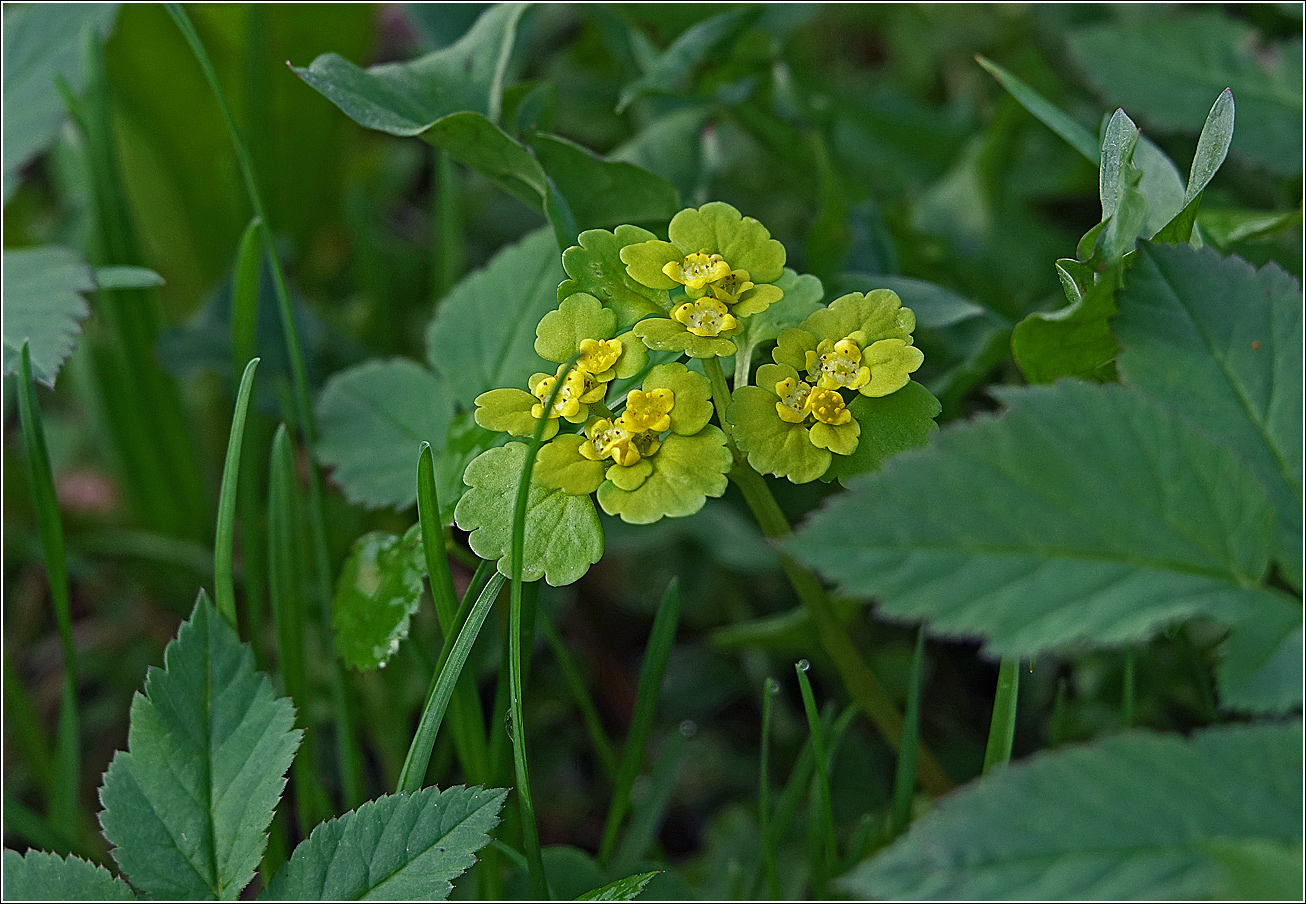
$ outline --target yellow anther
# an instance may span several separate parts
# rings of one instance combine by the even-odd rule
[[[839,392],[829,389],[817,388],[812,391],[810,398],[811,410],[817,421],[834,426],[846,424],[852,419],[851,413],[846,407],[843,399]]]
[[[702,337],[715,337],[734,329],[738,323],[735,317],[729,313],[725,305],[715,299],[706,296],[694,301],[686,301],[677,306],[672,313],[672,318],[684,325],[691,334]]]
[[[754,287],[754,283],[750,281],[748,272],[744,270],[733,270],[727,275],[707,287],[708,293],[717,300],[729,306],[737,303],[741,295]]]
[[[815,350],[806,352],[806,367],[815,384],[823,389],[832,390],[843,388],[856,390],[870,382],[870,369],[861,365],[863,349],[850,337],[835,342],[828,339],[822,341]]]
[[[626,409],[618,421],[633,433],[648,432],[661,433],[671,428],[671,419],[669,413],[674,406],[674,392],[666,387],[646,392],[636,389],[631,390],[628,395]]]
[[[663,266],[663,272],[666,276],[690,289],[700,289],[709,283],[722,279],[732,273],[729,264],[718,254],[709,254],[705,251],[688,254],[681,262],[672,261]]]
[[[805,383],[789,377],[775,384],[775,392],[779,399],[776,405],[777,412],[782,420],[791,423],[801,423],[811,410],[812,387]]]
[[[613,375],[608,373],[616,364],[624,350],[620,340],[598,340],[586,338],[581,341],[579,347],[580,355],[576,365],[605,381],[612,379]]]
[[[568,373],[554,401],[549,417],[573,417],[578,414],[587,392],[585,373],[579,368],[573,367]],[[537,374],[538,381],[531,392],[539,402],[532,407],[531,414],[537,418],[544,416],[545,411],[544,407],[557,381],[557,377]],[[568,365],[564,365],[559,370],[560,374]]]

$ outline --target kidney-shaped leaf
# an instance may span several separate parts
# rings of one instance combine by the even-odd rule
[[[293,728],[294,708],[288,698],[277,698],[267,677],[254,671],[253,655],[202,592],[191,614],[165,652],[165,667],[148,672],[144,694],[136,693],[131,708],[127,750],[116,753],[101,788],[101,824],[122,872],[140,892],[160,899],[235,899],[254,875],[267,840],[266,832],[302,732]]]
[[[891,617],[926,620],[940,634],[983,637],[992,653],[1024,656],[1078,642],[1114,645],[1146,638],[1165,624],[1201,613],[1233,623],[1265,605],[1280,605],[1278,594],[1255,585],[1266,577],[1273,512],[1263,489],[1242,461],[1136,391],[1118,387],[1064,382],[1052,386],[1000,392],[1009,410],[941,431],[929,447],[896,456],[880,471],[853,481],[849,491],[815,515],[789,546],[798,556],[841,583],[851,595],[876,598]]]
[[[857,898],[973,900],[1009,899],[1064,900],[1297,898],[1301,887],[1302,804],[1302,725],[1297,723],[1222,727],[1185,739],[1173,735],[1130,733],[1087,746],[1044,753],[978,781],[947,798],[892,847],[851,871],[839,884]]]
[[[274,876],[262,900],[444,900],[452,890],[451,880],[463,874],[475,861],[475,853],[491,840],[487,833],[499,823],[498,814],[507,795],[505,790],[455,786],[442,791],[436,787],[384,796],[320,825],[294,851],[284,867]]]

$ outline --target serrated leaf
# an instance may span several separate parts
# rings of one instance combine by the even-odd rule
[[[81,36],[84,28],[91,28],[103,37],[111,31],[119,4],[36,4],[6,7],[4,14],[4,33],[3,126],[6,137],[3,153],[3,199],[6,204],[18,182],[19,170],[53,141],[68,113],[54,81],[61,76],[75,94],[80,93],[83,81]]]
[[[157,898],[234,900],[253,877],[267,840],[266,832],[302,732],[293,728],[294,708],[288,698],[277,698],[267,677],[255,671],[253,656],[201,591],[191,616],[165,651],[164,669],[152,668],[146,678],[144,694],[137,693],[132,701],[127,751],[119,751],[112,760],[101,789],[101,825],[121,871],[141,893]]]
[[[1278,594],[1258,586],[1268,569],[1273,510],[1256,476],[1234,455],[1141,394],[1121,387],[1063,382],[1050,387],[1002,390],[997,396],[1010,407],[997,418],[982,418],[941,431],[927,448],[900,454],[817,513],[789,544],[795,554],[841,584],[849,595],[877,598],[885,615],[927,622],[934,632],[950,636],[980,636],[991,654],[1031,656],[1042,651],[1090,644],[1110,647],[1147,638],[1168,624],[1200,613],[1233,624],[1267,604],[1278,605]]]
[[[321,824],[294,851],[284,867],[273,878],[261,900],[445,900],[452,890],[451,880],[463,874],[476,860],[474,854],[490,841],[488,834],[499,822],[498,814],[508,793],[503,790],[456,786],[442,790],[436,787],[383,796],[339,817]]]
[[[1209,249],[1144,245],[1119,297],[1121,314],[1111,322],[1123,349],[1118,362],[1123,379],[1161,402],[1244,459],[1269,491],[1278,514],[1274,554],[1290,580],[1301,588],[1302,498],[1302,295],[1299,283],[1273,263],[1257,271],[1239,258],[1223,258]]]
[[[545,362],[534,350],[537,324],[557,303],[555,288],[564,277],[554,236],[548,228],[533,232],[514,245],[504,247],[482,269],[461,280],[441,302],[427,330],[428,360],[447,379],[458,401],[464,408],[473,409],[475,398],[483,392],[500,388],[526,388],[529,377],[538,372],[554,373],[556,366]]]
[[[360,670],[374,669],[387,663],[408,633],[411,615],[418,609],[423,588],[425,565],[419,528],[416,524],[402,537],[382,531],[369,532],[356,541],[342,569],[332,604],[332,622],[336,648],[347,665]]]
[[[32,850],[23,855],[8,849],[3,851],[3,885],[6,899],[18,901],[137,900],[136,895],[127,884],[104,868],[75,856],[64,858],[56,854]]]
[[[416,465],[421,442],[429,442],[437,450],[444,448],[448,425],[454,414],[450,384],[412,361],[397,358],[370,361],[332,376],[315,403],[320,433],[316,453],[323,465],[333,468],[332,479],[351,501],[370,507],[408,508],[416,501]]]
[[[1211,728],[1187,739],[1165,734],[1129,733],[1083,747],[1046,752],[970,784],[947,798],[892,847],[854,869],[837,884],[858,898],[984,900],[998,898],[1037,900],[1205,899],[1222,900],[1263,897],[1265,888],[1300,890],[1302,727],[1300,722]],[[1274,865],[1279,875],[1248,876],[1247,860]],[[1296,857],[1272,856],[1296,848]]]
[[[62,364],[71,355],[81,331],[80,321],[89,316],[90,310],[83,295],[96,289],[94,273],[77,252],[60,245],[5,251],[3,255],[3,371],[5,375],[18,374],[23,342],[29,342],[33,379],[52,388]]]
[[[1303,628],[1301,607],[1290,600],[1284,600],[1274,607],[1266,606],[1237,623],[1221,649],[1221,659],[1216,668],[1217,684],[1221,705],[1230,710],[1258,713],[1283,713],[1302,705],[1303,669]]]
[[[533,483],[528,491],[522,576],[524,581],[546,580],[551,586],[562,586],[578,580],[603,553],[603,533],[590,496],[574,496]],[[512,442],[482,454],[469,465],[463,479],[469,487],[455,509],[456,525],[469,532],[468,542],[474,552],[486,559],[497,560],[499,572],[511,577],[512,526],[517,489],[528,448],[523,443]]]
[[[629,876],[584,894],[574,900],[581,901],[627,901],[635,899],[653,878],[660,873],[654,871]]]
[[[1112,104],[1124,106],[1144,123],[1160,131],[1196,133],[1213,99],[1228,87],[1239,100],[1239,123],[1231,151],[1280,174],[1301,173],[1302,41],[1287,41],[1262,49],[1254,26],[1214,11],[1195,14],[1136,22],[1121,21],[1079,30],[1068,36],[1071,55],[1094,86]]]
[[[1032,383],[1050,383],[1067,376],[1084,379],[1109,380],[1114,376],[1114,360],[1119,348],[1110,330],[1110,319],[1117,311],[1115,284],[1120,267],[1116,266],[1081,289],[1080,298],[1064,308],[1050,312],[1032,312],[1013,328],[1011,344],[1014,360],[1027,380]],[[1058,269],[1064,285],[1079,287],[1067,269],[1074,269],[1073,261]]]

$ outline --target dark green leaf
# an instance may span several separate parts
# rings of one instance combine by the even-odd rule
[[[201,593],[192,613],[165,652],[165,667],[148,673],[143,694],[137,693],[132,702],[127,750],[115,754],[102,785],[100,822],[120,869],[140,892],[157,898],[235,899],[254,875],[267,840],[266,832],[302,732],[293,728],[294,709],[288,698],[276,698],[268,678],[254,671],[253,654]]]
[[[60,369],[73,350],[81,330],[79,321],[89,316],[90,310],[83,295],[96,290],[94,272],[75,251],[58,245],[37,248],[5,250],[3,254],[3,371],[5,375],[18,373],[23,342],[29,343],[34,380],[52,388]]]
[[[1210,249],[1144,245],[1120,295],[1121,314],[1111,323],[1123,348],[1119,361],[1122,379],[1156,398],[1207,434],[1228,446],[1249,465],[1268,490],[1278,513],[1274,553],[1290,580],[1300,587],[1302,527],[1302,294],[1298,282],[1273,263],[1258,271],[1238,258],[1222,258]]]
[[[1031,656],[1044,650],[1089,644],[1114,646],[1149,637],[1166,624],[1200,613],[1232,624],[1280,597],[1256,584],[1267,577],[1273,510],[1255,475],[1227,450],[1137,392],[1118,387],[1063,382],[1049,388],[1005,389],[997,395],[1010,407],[997,418],[981,418],[940,432],[927,448],[901,454],[814,516],[789,545],[798,556],[839,582],[850,595],[879,599],[883,612],[895,618],[927,621],[933,631],[950,636],[981,636],[991,654]]]
[[[1109,329],[1110,318],[1116,313],[1116,268],[1104,274],[1086,274],[1093,281],[1083,288],[1075,277],[1075,262],[1059,262],[1058,269],[1064,286],[1083,292],[1079,300],[1064,308],[1051,312],[1034,312],[1017,324],[1012,333],[1011,345],[1014,358],[1026,379],[1033,383],[1049,383],[1066,376],[1101,380],[1113,377],[1113,362],[1119,348]]]
[[[653,871],[629,876],[579,896],[574,900],[581,901],[627,901],[635,899],[659,872]]]
[[[74,856],[65,859],[55,854],[32,850],[23,855],[7,849],[3,853],[3,884],[6,899],[15,901],[138,900],[131,888],[124,882],[102,867]]]
[[[273,878],[262,900],[444,900],[452,890],[451,880],[463,874],[476,860],[475,853],[490,841],[488,834],[499,822],[498,815],[507,791],[456,786],[441,790],[435,787],[380,797],[343,816],[319,825],[295,850],[284,868]]]
[[[850,456],[835,456],[827,478],[836,478],[845,486],[856,475],[878,469],[888,457],[926,444],[937,426],[934,420],[942,410],[939,401],[922,384],[912,381],[888,396],[874,398],[858,395],[849,407],[861,430],[857,448]]]
[[[337,650],[347,665],[358,670],[368,670],[383,666],[390,660],[408,633],[411,615],[418,609],[422,593],[425,565],[420,534],[415,525],[402,538],[382,531],[370,532],[357,540],[342,569],[332,605],[332,622]]]
[[[507,387],[526,389],[528,377],[537,372],[553,373],[557,365],[548,364],[534,352],[535,326],[557,303],[556,287],[564,277],[557,245],[550,230],[542,228],[498,252],[485,267],[463,279],[440,304],[427,330],[428,359],[446,378],[461,406],[472,409],[476,396],[491,389]]]
[[[1301,887],[1301,823],[1302,726],[1299,721],[1283,725],[1230,726],[1207,730],[1187,740],[1173,735],[1130,733],[1087,746],[1044,753],[978,781],[952,795],[892,847],[856,868],[838,884],[858,898],[987,900],[997,898],[1063,900],[1295,898]]]
[[[630,84],[622,91],[617,107],[618,114],[635,99],[648,93],[677,93],[687,86],[694,69],[713,55],[720,47],[740,33],[759,13],[761,9],[744,7],[716,15],[694,25],[681,34],[654,61],[642,77]]]
[[[449,383],[407,359],[373,360],[335,375],[323,389],[315,405],[320,435],[316,451],[320,462],[334,469],[332,478],[352,501],[371,507],[389,506],[404,509],[416,501],[415,468],[421,442],[427,441],[437,450],[444,447],[447,427],[453,415],[452,390]]]
[[[578,144],[554,135],[537,134],[530,139],[531,146],[569,204],[579,229],[610,227],[626,223],[659,223],[667,221],[681,209],[680,195],[675,186],[661,177],[637,165],[602,158]]]
[[[1303,625],[1301,607],[1292,600],[1281,600],[1251,614],[1236,625],[1222,648],[1222,658],[1217,667],[1217,680],[1221,704],[1228,709],[1261,713],[1282,713],[1301,706],[1303,679]]]

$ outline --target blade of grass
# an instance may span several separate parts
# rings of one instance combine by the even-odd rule
[[[1010,759],[1014,736],[1018,697],[1020,659],[1016,657],[1005,657],[1001,661],[990,728],[982,773],[986,774],[1007,764]]]
[[[77,656],[73,635],[64,536],[39,407],[35,398],[29,346],[25,340],[21,349],[20,384],[17,388],[21,426],[31,482],[40,538],[49,578],[50,592],[64,660],[64,673],[54,757],[55,767],[50,799],[51,822],[68,837],[76,839],[80,770],[80,730],[77,714]]]
[[[285,275],[250,156],[222,90],[212,63],[187,12],[180,4],[168,3],[166,8],[193,52],[221,110],[230,135],[245,189],[255,217],[259,221],[263,250],[269,261],[291,371],[295,420],[309,450],[315,448],[317,435],[302,348],[294,318]],[[364,800],[361,756],[355,743],[352,712],[343,664],[336,659],[332,681],[332,694],[337,726],[339,768],[347,805],[353,807]],[[326,520],[320,472],[311,454],[308,459],[309,478],[308,483],[309,523],[313,541],[316,587],[324,624],[329,623],[332,582]]]
[[[56,777],[50,746],[45,727],[38,715],[30,693],[20,677],[12,657],[13,645],[6,640],[3,649],[3,726],[6,739],[14,743],[23,762],[49,799],[53,797]]]
[[[673,578],[664,594],[651,630],[638,685],[635,707],[617,775],[612,802],[609,809],[599,854],[600,863],[607,863],[612,856],[621,824],[630,803],[630,795],[642,764],[655,713],[659,693],[678,622],[680,603],[678,581]]]
[[[305,663],[305,624],[309,610],[300,565],[302,561],[300,523],[294,459],[288,430],[281,424],[273,437],[268,480],[268,558],[269,589],[277,653],[278,672],[296,707],[298,724],[304,729],[304,737],[292,766],[295,788],[296,823],[303,838],[315,826],[332,815],[330,804],[321,786],[318,728],[311,723],[312,701]]]
[[[542,631],[561,670],[569,691],[581,714],[583,722],[608,781],[615,786],[618,764],[614,749],[603,728],[597,709],[586,688],[585,683],[575,662],[550,619],[546,618],[541,621]]]
[[[423,785],[435,741],[446,708],[449,704],[466,660],[488,613],[505,580],[502,575],[496,573],[489,581],[466,613],[457,631],[453,631],[454,619],[450,621],[451,629],[445,633],[445,642],[417,729],[412,741],[397,783],[397,792],[419,790]],[[464,608],[471,599],[469,593],[464,599]]]
[[[759,774],[759,823],[762,846],[763,874],[767,896],[773,901],[780,898],[778,879],[777,856],[777,843],[771,823],[770,782],[769,764],[771,720],[775,697],[780,693],[780,685],[775,679],[768,677],[764,683],[762,703],[762,717]]]
[[[5,835],[13,834],[27,841],[33,848],[65,856],[73,854],[92,860],[88,853],[61,829],[23,803],[6,789],[3,794],[3,819]]]
[[[904,831],[910,821],[916,786],[916,753],[919,730],[925,634],[923,626],[917,633],[917,639],[910,668],[903,740],[898,759],[889,821],[890,837],[894,837]]]
[[[1123,728],[1128,728],[1133,726],[1135,722],[1135,691],[1136,677],[1135,673],[1136,655],[1134,648],[1130,648],[1126,651],[1123,670],[1122,683],[1121,723]]]
[[[807,660],[800,660],[795,666],[812,742],[815,771],[815,781],[820,807],[821,833],[823,837],[823,849],[813,862],[813,895],[818,899],[826,898],[826,884],[831,870],[837,864],[837,855],[829,777],[831,761],[827,754],[822,726],[807,673],[810,666]]]
[[[220,489],[214,558],[215,606],[233,628],[237,627],[233,569],[235,533],[236,490],[238,482],[245,422],[253,387],[254,377],[260,359],[252,358],[244,369],[237,397]]]
[[[773,825],[773,835],[777,840],[783,836],[796,815],[804,794],[808,790],[815,765],[815,758],[810,733],[803,747],[778,800]],[[832,748],[837,749],[858,708],[854,705],[847,708],[833,724],[830,733]]]
[[[671,733],[650,774],[645,792],[632,808],[629,823],[611,864],[610,873],[618,876],[630,874],[644,858],[655,838],[658,829],[670,805],[675,788],[675,781],[685,757],[692,731],[676,730]]]
[[[1001,67],[981,55],[976,55],[975,60],[997,80],[1002,87],[1028,112],[1054,132],[1095,166],[1100,162],[1101,146],[1096,137],[1088,130],[1073,120],[1027,84]]]

